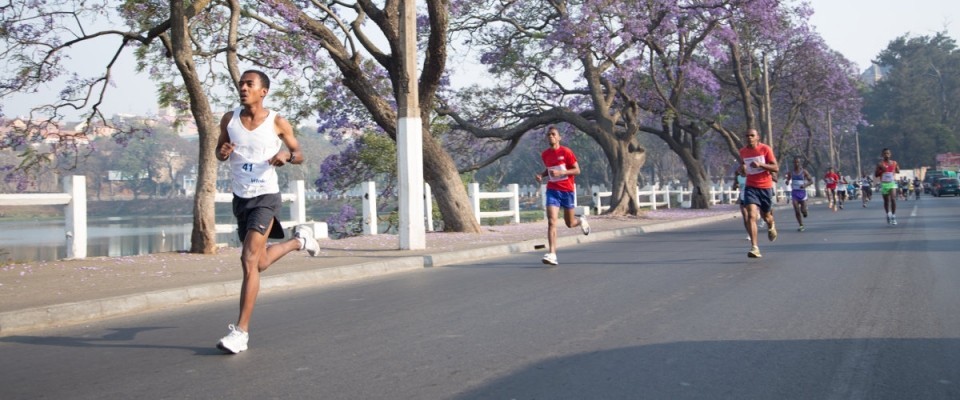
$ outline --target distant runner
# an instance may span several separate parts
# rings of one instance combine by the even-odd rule
[[[882,160],[877,164],[874,176],[881,179],[881,192],[884,202],[884,208],[886,215],[888,224],[897,225],[896,216],[896,205],[898,185],[896,176],[900,171],[897,161],[891,159],[892,153],[890,149],[884,148],[882,151]]]
[[[837,211],[837,204],[836,193],[837,185],[840,179],[839,175],[835,172],[833,167],[829,167],[827,172],[824,177],[824,181],[826,185],[826,193],[828,201],[829,208],[834,211]]]
[[[794,158],[793,163],[793,169],[786,174],[786,182],[791,188],[791,200],[799,226],[798,231],[802,232],[806,229],[802,220],[808,216],[807,204],[806,202],[808,197],[806,188],[812,184],[813,180],[811,176],[801,165],[801,159],[799,156]]]
[[[847,185],[848,183],[844,176],[838,172],[837,174],[839,178],[838,179],[836,187],[836,207],[842,210],[844,203],[847,198]]]
[[[871,200],[872,196],[872,179],[868,175],[864,175],[860,181],[860,185],[862,202],[862,206],[866,209],[867,203]]]

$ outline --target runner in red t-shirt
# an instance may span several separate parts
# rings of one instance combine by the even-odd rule
[[[836,212],[837,211],[838,201],[836,194],[838,182],[840,181],[840,177],[835,171],[833,167],[829,167],[827,172],[824,177],[825,187],[826,185],[826,192],[830,209]]]
[[[548,235],[549,251],[543,256],[542,263],[550,265],[558,265],[556,254],[557,246],[557,222],[560,207],[564,209],[564,219],[567,227],[571,228],[579,226],[585,236],[591,232],[585,216],[575,217],[576,198],[574,182],[574,176],[579,175],[580,169],[575,155],[571,149],[560,145],[560,133],[556,127],[550,126],[547,130],[547,139],[550,147],[542,152],[541,156],[546,169],[534,177],[538,183],[542,183],[543,178],[547,178],[547,186],[545,202],[548,222]]]
[[[759,133],[754,129],[749,129],[746,134],[747,146],[739,150],[742,162],[747,176],[741,208],[744,224],[751,241],[751,249],[748,253],[748,258],[761,258],[758,246],[757,237],[757,222],[760,217],[767,222],[769,241],[776,241],[777,234],[772,206],[775,193],[773,175],[779,172],[779,168],[774,153],[770,147],[760,142]]]

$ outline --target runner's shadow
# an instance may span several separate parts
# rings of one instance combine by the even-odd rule
[[[135,328],[109,328],[110,332],[100,337],[39,336],[14,336],[0,337],[0,343],[12,343],[28,345],[63,347],[79,347],[128,349],[172,349],[193,351],[195,355],[223,355],[221,351],[211,346],[203,347],[195,347],[145,344],[141,343],[131,344],[116,342],[128,342],[136,340],[136,336],[143,332],[164,329],[172,329],[172,327],[139,327]]]

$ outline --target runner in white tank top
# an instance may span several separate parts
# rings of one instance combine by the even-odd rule
[[[233,189],[234,194],[243,198],[251,198],[270,193],[279,193],[278,177],[276,171],[276,167],[269,162],[280,151],[282,143],[276,129],[275,120],[277,115],[276,111],[268,111],[267,117],[257,126],[252,130],[248,130],[240,120],[241,108],[237,107],[233,112],[227,127],[230,142],[234,145],[233,153],[229,156]]]
[[[238,222],[238,234],[243,244],[241,259],[243,278],[241,289],[239,317],[236,324],[228,325],[230,332],[218,342],[217,347],[226,352],[235,354],[247,350],[249,325],[260,286],[260,273],[291,251],[306,250],[312,256],[318,255],[319,247],[314,234],[309,228],[297,227],[293,239],[267,246],[268,237],[284,238],[284,234],[276,216],[282,205],[275,168],[289,163],[300,164],[304,159],[291,125],[276,113],[263,108],[263,99],[269,91],[269,78],[263,72],[250,70],[243,73],[238,84],[242,107],[223,115],[220,122],[220,134],[215,153],[219,161],[230,161],[234,195],[233,210]]]

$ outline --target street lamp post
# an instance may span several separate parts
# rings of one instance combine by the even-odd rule
[[[860,142],[859,139],[859,129],[855,129],[856,152],[857,170],[857,177],[858,179],[862,177],[861,166]]]

